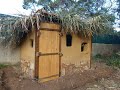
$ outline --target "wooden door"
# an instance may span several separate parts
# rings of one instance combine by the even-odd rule
[[[47,30],[44,29],[43,31],[42,29],[38,32],[40,32],[39,43],[39,65],[38,69],[39,67],[38,71],[39,69],[38,74],[39,74],[38,76],[39,80],[43,82],[46,81],[52,80],[59,77],[60,71],[60,36],[58,31],[54,30],[53,31]]]

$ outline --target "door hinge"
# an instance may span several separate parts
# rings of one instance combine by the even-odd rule
[[[59,33],[60,36],[63,36],[63,33]]]
[[[40,52],[36,52],[36,57],[39,57],[41,53]]]
[[[41,33],[39,32],[37,32],[37,37],[39,37]]]

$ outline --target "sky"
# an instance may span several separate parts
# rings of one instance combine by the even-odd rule
[[[15,14],[22,14],[29,15],[30,14],[30,10],[26,10],[22,8],[23,0],[0,0],[0,13],[12,15]]]

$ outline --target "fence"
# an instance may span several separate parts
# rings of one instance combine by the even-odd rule
[[[94,56],[98,54],[102,54],[100,55],[107,54],[113,54],[111,53],[120,51],[120,44],[103,44],[97,43],[93,43],[92,46],[92,56]]]
[[[12,49],[10,47],[6,47],[6,49],[4,46],[0,45],[0,63],[7,63],[14,64],[19,62],[20,60],[20,48]]]

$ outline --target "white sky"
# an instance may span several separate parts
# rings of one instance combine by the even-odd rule
[[[30,14],[30,10],[25,10],[22,8],[23,0],[0,0],[0,13],[7,14],[11,14],[9,15],[14,14],[26,14],[26,15]]]
[[[120,31],[120,28],[117,27],[113,29],[117,30],[115,31]]]

